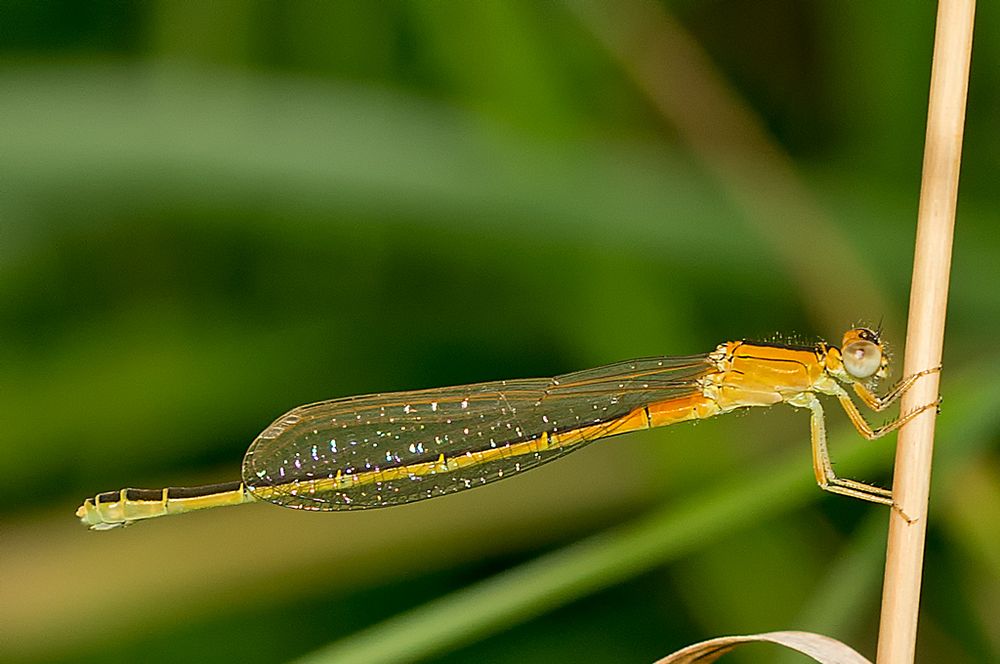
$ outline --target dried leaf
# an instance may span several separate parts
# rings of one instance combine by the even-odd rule
[[[767,642],[779,644],[806,655],[823,664],[871,664],[868,660],[846,645],[832,638],[808,632],[790,631],[779,631],[753,635],[720,637],[689,646],[659,660],[654,664],[709,664],[737,647],[748,643]]]

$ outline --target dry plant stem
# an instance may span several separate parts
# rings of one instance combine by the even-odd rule
[[[932,71],[906,348],[903,371],[905,376],[941,364],[950,265],[975,6],[974,0],[941,0],[938,10]],[[881,664],[904,664],[914,660],[935,417],[934,411],[927,411],[901,429],[896,457],[893,492],[896,503],[908,519],[897,510],[891,512],[877,660]],[[901,408],[904,412],[937,399],[939,373],[922,378],[904,397]]]

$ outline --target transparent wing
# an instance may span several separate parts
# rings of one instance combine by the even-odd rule
[[[498,381],[445,388],[350,397],[300,406],[280,417],[253,442],[244,459],[242,473],[245,484],[257,498],[285,506],[313,510],[359,509],[402,504],[486,484],[548,462],[601,437],[618,434],[622,419],[652,403],[697,391],[697,379],[714,369],[705,356],[643,358],[550,378]]]

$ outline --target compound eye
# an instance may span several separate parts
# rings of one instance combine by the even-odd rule
[[[863,380],[872,377],[880,368],[882,361],[882,352],[877,344],[867,341],[856,341],[846,345],[842,351],[843,364],[846,370],[852,377]]]

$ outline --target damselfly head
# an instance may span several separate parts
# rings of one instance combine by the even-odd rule
[[[883,348],[878,332],[867,328],[855,328],[845,333],[841,349],[842,362],[845,370],[852,378],[863,381],[875,378],[883,378],[887,375],[889,359]]]

